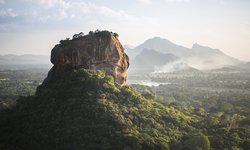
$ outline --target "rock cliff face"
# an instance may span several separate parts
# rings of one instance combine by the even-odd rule
[[[83,36],[84,34],[74,35],[72,40],[67,39],[62,41],[52,49],[51,54],[51,61],[54,65],[49,72],[48,75],[43,84],[47,83],[54,78],[58,76],[64,72],[71,69],[77,69],[82,68],[94,70],[105,70],[107,75],[112,75],[117,83],[122,85],[126,83],[127,76],[126,73],[129,66],[129,57],[125,54],[124,49],[118,39],[118,34],[107,31],[98,31],[96,32],[91,32],[87,35]]]

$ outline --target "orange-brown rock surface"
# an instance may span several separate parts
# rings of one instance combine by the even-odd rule
[[[126,73],[129,66],[129,57],[125,54],[124,49],[118,39],[118,34],[107,31],[97,31],[95,32],[91,32],[87,35],[83,36],[83,34],[74,35],[73,39],[71,40],[68,39],[60,41],[60,43],[53,48],[51,52],[51,61],[54,65],[49,72],[47,77],[44,82],[44,84],[54,78],[58,76],[64,72],[71,69],[77,69],[82,68],[94,70],[105,70],[107,75],[112,75],[117,83],[122,85],[126,83],[126,79],[127,77]]]

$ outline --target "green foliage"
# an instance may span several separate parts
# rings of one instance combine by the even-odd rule
[[[111,32],[114,37],[118,38],[120,36],[116,33]]]
[[[39,87],[35,96],[28,96],[34,94],[35,88],[42,80],[46,74],[42,75],[34,73],[19,71],[6,71],[0,72],[1,79],[10,79],[0,81],[0,149],[39,149],[153,149],[209,149],[209,145],[213,149],[219,150],[230,149],[241,149],[245,150],[249,149],[250,142],[249,117],[249,102],[250,96],[249,92],[242,91],[238,92],[234,91],[210,92],[200,89],[177,85],[163,85],[156,87],[150,87],[133,85],[140,93],[130,86],[121,86],[116,84],[112,76],[106,76],[104,71],[94,71],[82,69],[67,72],[59,78],[50,83],[47,87]],[[27,96],[29,97],[20,97],[16,105],[15,100],[20,96]]]
[[[168,84],[152,87],[140,85],[131,85],[143,94],[147,91],[152,91],[155,96],[155,100],[168,107],[176,109],[188,116],[192,116],[191,126],[200,131],[209,138],[211,149],[221,150],[228,149],[249,149],[250,111],[250,97],[249,86],[248,84],[250,80],[249,72],[245,71],[240,72],[223,72],[225,73],[218,72],[182,73],[153,74],[149,77],[145,75],[145,79],[149,78],[154,81],[167,82]],[[171,144],[174,149],[184,149],[182,145],[176,146],[176,142]],[[184,142],[187,139],[183,138]]]
[[[35,96],[25,97],[19,99],[16,106],[0,114],[0,132],[2,133],[0,139],[0,149],[14,149],[14,147],[21,149],[28,149],[31,147],[34,149],[126,149],[167,149],[171,148],[170,143],[181,141],[184,132],[194,130],[189,124],[192,118],[173,108],[166,107],[161,104],[149,99],[142,97],[139,93],[129,86],[121,86],[116,84],[111,76],[105,76],[105,71],[95,71],[80,69],[63,74],[63,76],[52,82],[46,87],[39,87]]]
[[[89,31],[89,35],[93,35],[95,33],[93,31]]]
[[[184,148],[188,150],[210,150],[210,142],[207,136],[206,136],[202,133],[199,133],[195,134],[189,135],[188,139],[184,141]]]
[[[8,108],[14,105],[16,101],[20,96],[25,96],[32,95],[36,92],[35,91],[36,88],[43,79],[46,74],[40,71],[34,70],[1,70],[0,73],[0,112],[2,108],[3,109]]]
[[[85,33],[81,32],[78,34],[74,34],[72,38],[72,39],[76,39],[80,38],[84,36],[84,34]]]
[[[73,40],[74,41],[79,40],[79,39],[90,38],[100,38],[100,37],[104,39],[108,39],[112,36],[115,36],[113,37],[117,38],[120,36],[117,33],[105,30],[102,31],[98,29],[94,31],[89,31],[88,35],[84,35],[84,34],[85,33],[81,32],[77,34],[74,34],[72,37],[72,39],[68,38],[67,38],[64,40],[60,40],[60,44],[56,45],[57,46],[66,46],[71,44]]]

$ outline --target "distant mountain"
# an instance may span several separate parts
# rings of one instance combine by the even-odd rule
[[[18,65],[16,64],[20,65],[33,64],[51,64],[49,60],[50,60],[48,55],[33,55],[29,54],[23,55],[14,55],[10,54],[12,55],[0,55],[0,64],[3,65]]]
[[[126,49],[130,49],[128,50],[133,49],[135,48],[135,47],[131,45],[124,45],[122,46]]]
[[[0,55],[0,70],[10,70],[8,69],[14,70],[12,69],[16,70],[39,69],[44,69],[46,70],[50,68],[52,64],[49,60],[50,60],[50,57],[46,55],[33,55],[29,54],[23,55],[14,55],[10,54],[12,55]]]
[[[239,65],[233,66],[229,66],[217,69],[214,69],[210,71],[217,72],[250,72],[250,62],[246,62],[248,63],[244,63]]]
[[[161,53],[168,54],[172,54],[180,58],[182,62],[183,63],[187,65],[200,70],[204,70],[215,69],[224,67],[228,66],[232,66],[242,64],[243,62],[227,55],[218,49],[213,49],[209,47],[202,46],[196,43],[191,47],[193,48],[188,48],[175,44],[172,42],[168,40],[158,37],[154,37],[156,38],[149,39],[145,41],[145,42],[138,46],[133,49],[127,49],[127,52],[131,60],[132,59],[139,59],[135,56],[141,55],[139,54],[145,49],[149,49],[154,50]],[[149,58],[148,61],[152,61]],[[153,63],[150,65],[154,65]],[[138,61],[133,61],[136,62]]]
[[[134,59],[134,56],[138,55],[137,51],[132,50],[136,47],[128,45],[123,45],[124,48],[126,53],[129,57],[130,59]]]
[[[227,55],[218,49],[213,49],[209,47],[202,46],[196,43],[195,43],[190,50],[190,53],[193,54],[189,57],[183,58],[184,61],[188,64],[193,67],[201,70],[205,70],[216,69],[225,67],[238,65],[243,63],[243,62],[237,59]]]
[[[239,68],[238,69],[238,70],[243,71],[250,71],[250,62],[246,62],[248,63],[241,64],[235,67]]]
[[[181,57],[179,56],[188,55],[189,53],[189,49],[179,45],[177,45],[172,42],[165,39],[158,37],[154,37],[156,38],[149,39],[145,41],[145,42],[138,46],[133,49],[129,49],[127,52],[129,56],[129,57],[134,58],[135,58],[135,56],[139,54],[145,49],[153,49],[159,52],[164,53],[171,53],[175,55]],[[130,54],[135,54],[133,55],[129,55]]]
[[[248,68],[249,70],[250,68],[250,62],[247,62],[247,64],[246,62],[244,66]]]
[[[135,57],[135,59],[133,59],[131,63],[130,68],[129,70],[132,71],[147,72],[151,72],[155,71],[155,69],[165,65],[166,64],[170,62],[174,62],[179,60],[180,58],[172,54],[168,54],[157,52],[156,50],[148,49],[144,49],[140,54]]]

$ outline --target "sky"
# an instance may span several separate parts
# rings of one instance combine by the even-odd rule
[[[167,39],[177,44],[190,48],[195,43],[213,48],[217,48],[229,55],[242,60],[250,61],[250,0],[0,0],[0,54],[37,54],[50,55],[51,49],[62,39],[66,39],[76,33],[82,32],[86,34],[91,30],[109,30],[118,33],[120,41],[124,45],[136,46],[148,39],[157,36]]]

